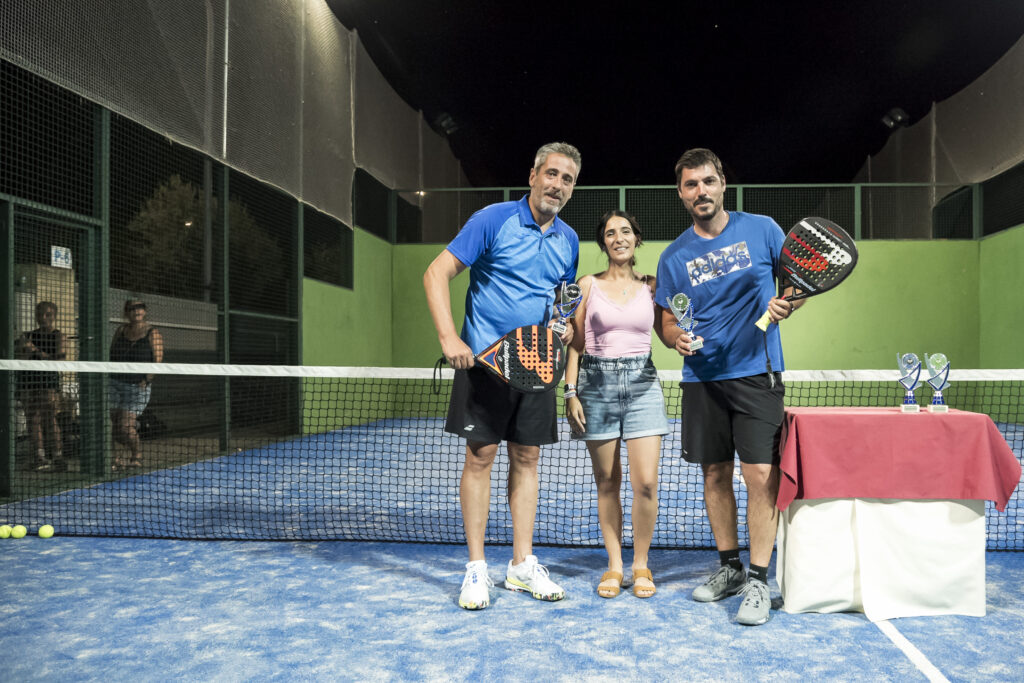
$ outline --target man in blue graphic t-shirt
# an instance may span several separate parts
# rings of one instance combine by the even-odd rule
[[[663,342],[686,358],[683,370],[682,442],[684,459],[702,466],[707,514],[720,556],[721,567],[692,592],[695,600],[708,603],[740,592],[745,596],[736,617],[739,624],[758,625],[768,621],[770,604],[767,575],[777,530],[776,503],[779,482],[778,439],[784,410],[781,374],[784,370],[779,325],[772,324],[765,334],[754,323],[767,308],[773,323],[788,318],[803,301],[791,302],[776,297],[776,265],[785,235],[770,217],[724,210],[725,180],[721,162],[711,150],[696,148],[684,153],[675,166],[679,196],[695,222],[662,253],[658,267],[656,301],[660,304],[658,332]],[[738,453],[748,494],[747,516],[750,539],[750,570],[748,576],[739,558],[736,502],[733,490],[734,453]],[[665,307],[670,297],[684,292],[692,302],[698,324],[692,333],[705,341],[702,349],[691,351],[691,336],[677,326],[674,314]]]
[[[444,355],[456,372],[445,430],[466,438],[466,456],[459,488],[469,558],[458,604],[468,610],[488,607],[490,581],[483,553],[490,493],[490,473],[500,442],[507,441],[509,456],[508,494],[513,526],[513,557],[506,570],[505,587],[544,600],[561,600],[565,594],[531,552],[538,495],[537,465],[541,445],[557,442],[555,390],[530,394],[517,392],[474,365],[474,355],[516,327],[534,324],[544,325],[550,322],[556,287],[575,281],[579,247],[577,234],[556,215],[572,195],[582,162],[577,148],[565,143],[551,143],[538,149],[529,178],[530,192],[522,200],[489,205],[472,216],[455,238],[430,265],[423,278],[427,301]],[[457,334],[451,311],[449,281],[468,267],[471,271],[462,334]],[[562,336],[566,344],[571,340],[571,328]]]

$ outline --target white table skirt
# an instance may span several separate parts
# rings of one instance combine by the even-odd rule
[[[952,614],[985,616],[985,502],[980,500],[817,499],[795,501],[782,512],[778,538],[777,576],[787,613],[863,611],[872,622],[899,617]]]

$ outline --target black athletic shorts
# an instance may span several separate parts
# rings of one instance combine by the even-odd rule
[[[741,462],[748,464],[771,464],[779,462],[778,447],[784,413],[784,388],[780,373],[774,373],[774,386],[768,373],[740,378],[706,382],[683,382],[681,433],[684,458],[690,463],[709,464],[733,461],[736,452]]]
[[[554,389],[538,393],[525,393],[514,390],[482,368],[474,367],[467,370],[456,370],[445,430],[471,441],[490,444],[505,441],[532,446],[557,443],[556,394]]]

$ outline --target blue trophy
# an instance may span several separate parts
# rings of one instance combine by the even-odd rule
[[[582,300],[582,295],[581,288],[576,283],[563,283],[558,296],[558,300],[555,304],[555,309],[558,314],[558,320],[550,325],[553,331],[560,336],[566,333],[568,321]]]
[[[694,318],[693,307],[692,302],[686,294],[682,293],[678,293],[668,299],[669,307],[678,320],[677,325],[680,328],[691,338],[690,347],[690,351],[695,351],[703,347],[703,341],[696,338],[693,332],[693,328],[699,323]]]
[[[930,375],[926,382],[933,388],[933,399],[927,410],[932,413],[946,413],[950,410],[943,396],[943,390],[950,386],[948,380],[950,365],[946,356],[941,353],[934,354],[930,356],[926,352],[925,361]]]
[[[901,411],[905,413],[918,413],[920,409],[913,392],[920,384],[920,377],[922,365],[916,354],[911,353],[901,354],[897,353],[897,358],[901,375],[899,381],[905,390]]]

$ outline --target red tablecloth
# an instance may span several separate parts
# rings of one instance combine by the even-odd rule
[[[1002,512],[1021,477],[1021,465],[990,418],[983,414],[952,410],[945,414],[918,413],[905,415],[899,408],[838,408],[790,408],[786,411],[780,448],[782,474],[777,504],[782,511],[795,499],[846,498],[929,499],[976,499],[993,501]]]

